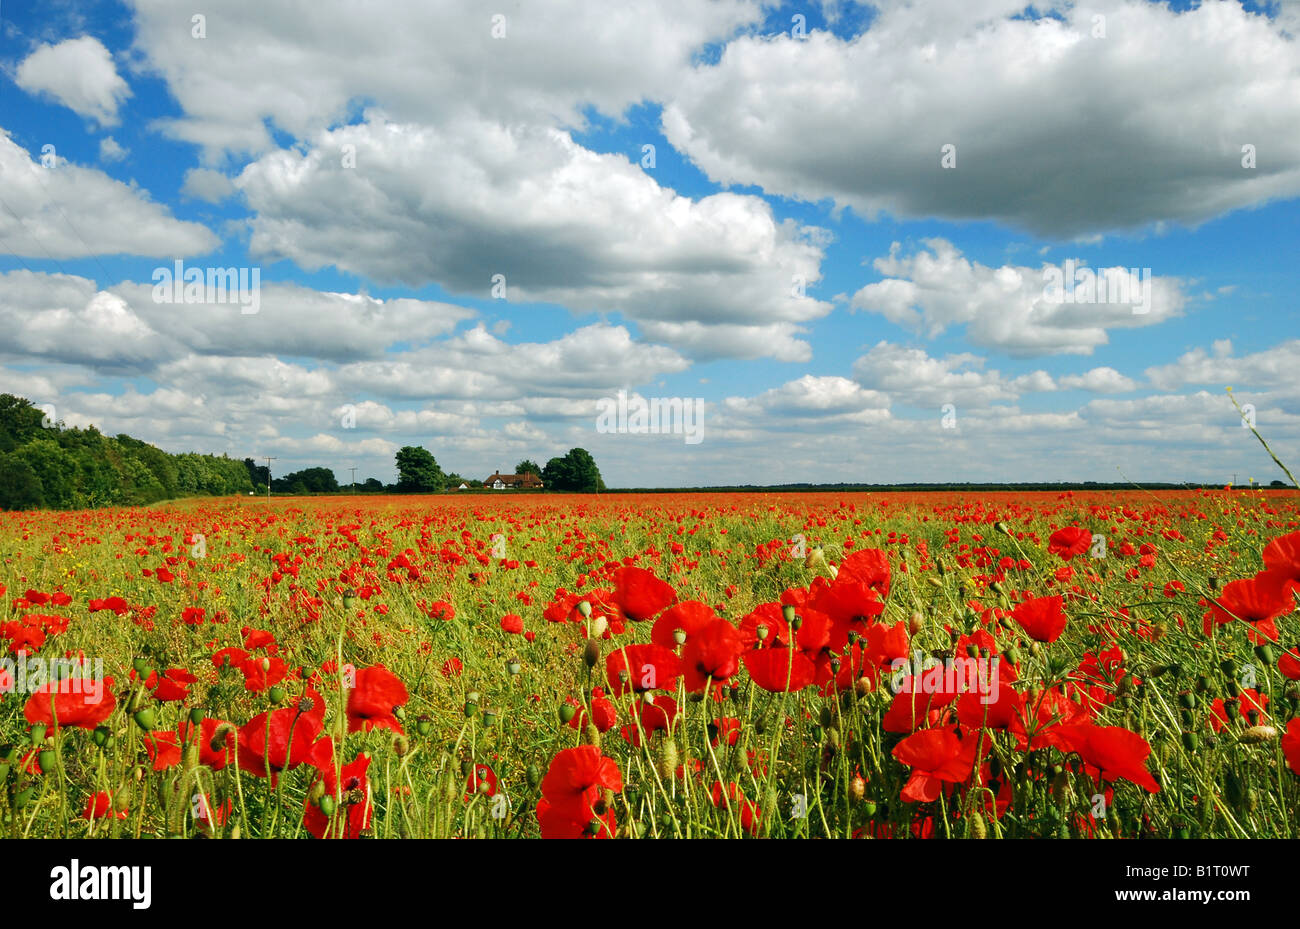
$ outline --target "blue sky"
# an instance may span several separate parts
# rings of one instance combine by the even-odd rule
[[[1300,459],[1297,316],[1300,170],[1300,4],[1111,2],[1023,6],[1001,0],[760,5],[749,0],[595,3],[561,0],[540,11],[504,3],[500,22],[474,2],[293,5],[235,0],[197,24],[163,0],[0,6],[0,169],[0,388],[51,406],[62,421],[136,435],[169,449],[279,456],[279,471],[317,464],[391,481],[396,448],[424,444],[445,468],[470,476],[586,446],[615,487],[808,481],[1271,480],[1279,476],[1227,400],[1229,384],[1283,458]],[[596,405],[619,392],[700,403],[698,444],[672,433],[599,432]],[[159,303],[153,275],[180,258],[187,267],[259,270],[258,313],[210,299]],[[1051,303],[1043,271],[1067,263],[1150,277],[1151,303]],[[492,297],[493,274],[504,275],[505,298]]]

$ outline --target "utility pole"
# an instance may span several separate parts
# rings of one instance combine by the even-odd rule
[[[357,469],[356,467],[352,467],[347,470],[350,470],[352,478],[352,488],[354,495],[356,491],[355,473]]]
[[[270,463],[279,458],[271,456],[261,456],[267,461],[267,497],[269,503],[271,494],[271,476]]]

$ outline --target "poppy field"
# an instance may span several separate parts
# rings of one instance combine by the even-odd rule
[[[0,514],[0,826],[7,837],[386,838],[1295,838],[1300,797],[1300,493],[1226,490],[1045,493],[513,495],[186,501],[149,508]]]

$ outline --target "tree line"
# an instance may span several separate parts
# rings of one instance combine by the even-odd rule
[[[0,510],[71,509],[147,504],[184,496],[248,493],[254,488],[247,471],[239,461],[226,457],[191,453],[171,454],[129,435],[105,436],[93,426],[81,429],[48,422],[43,411],[24,398],[6,394],[0,396]]]

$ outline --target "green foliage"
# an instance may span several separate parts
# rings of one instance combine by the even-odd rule
[[[605,488],[598,467],[589,452],[581,448],[573,448],[564,456],[550,459],[541,475],[547,489],[582,492],[594,492]]]
[[[128,435],[106,436],[93,426],[82,428],[45,427],[43,412],[24,399],[6,394],[0,396],[0,509],[52,508],[59,509],[148,504],[182,495],[225,495],[253,489],[245,466],[224,456],[191,454],[173,455]]]
[[[515,473],[519,474],[531,473],[542,478],[542,468],[535,462],[529,459],[524,459],[517,464],[515,468]]]
[[[277,493],[337,493],[340,488],[332,469],[321,467],[312,467],[297,472],[293,472],[272,481],[272,490]]]
[[[445,486],[446,478],[431,452],[421,447],[407,446],[400,449],[396,454],[396,464],[399,475],[397,490],[402,493],[422,493],[439,491]]]

